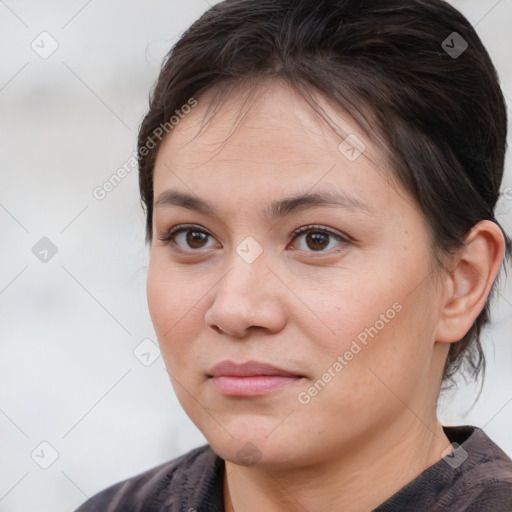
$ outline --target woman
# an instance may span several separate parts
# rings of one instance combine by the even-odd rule
[[[506,107],[493,64],[475,31],[460,13],[441,0],[380,1],[372,0],[227,0],[212,7],[182,36],[165,60],[138,138],[141,198],[147,214],[146,236],[151,248],[147,290],[150,313],[170,378],[182,406],[209,442],[171,461],[112,486],[87,501],[77,511],[237,511],[512,511],[512,461],[480,428],[441,426],[435,410],[441,388],[465,365],[476,377],[484,362],[479,336],[489,316],[489,297],[510,243],[494,216],[503,170],[506,141]]]

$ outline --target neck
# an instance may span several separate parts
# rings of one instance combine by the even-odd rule
[[[225,512],[296,512],[306,510],[321,510],[325,512],[366,512],[377,507],[426,469],[441,459],[441,453],[450,443],[436,417],[427,425],[412,417],[409,410],[408,416],[400,419],[401,426],[395,422],[386,429],[381,430],[378,436],[373,434],[357,441],[349,451],[344,447],[332,451],[331,457],[320,464],[304,467],[291,466],[275,468],[268,465],[264,468],[239,466],[226,460],[224,479]]]

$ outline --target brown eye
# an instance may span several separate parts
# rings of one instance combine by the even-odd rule
[[[321,250],[325,248],[328,244],[329,240],[329,235],[322,233],[317,232],[317,233],[314,232],[306,234],[306,243],[311,249],[315,250]]]
[[[185,233],[186,235],[185,240],[189,247],[197,249],[198,248],[202,248],[204,245],[204,243],[208,236],[206,233],[198,231],[187,230]]]
[[[325,228],[317,226],[306,226],[300,228],[292,233],[291,237],[295,239],[300,238],[300,235],[305,235],[303,239],[304,241],[304,247],[297,249],[300,250],[310,252],[328,252],[327,248],[328,248],[332,240],[337,241],[339,246],[349,241],[337,233],[336,233]]]
[[[207,247],[206,243],[211,235],[204,231],[198,229],[193,226],[177,226],[172,229],[163,237],[159,237],[159,240],[167,243],[171,242],[179,247],[179,249],[184,251],[191,250],[199,250]]]

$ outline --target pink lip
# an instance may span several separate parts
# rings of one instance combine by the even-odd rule
[[[265,363],[254,361],[238,364],[231,361],[222,361],[214,366],[210,371],[208,376],[211,377],[216,388],[221,394],[232,396],[256,396],[266,394],[294,382],[300,380],[303,376],[287,370],[270,365]]]

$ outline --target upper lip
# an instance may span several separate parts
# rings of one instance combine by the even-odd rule
[[[254,376],[285,376],[302,377],[302,376],[293,371],[291,371],[276,367],[267,363],[256,361],[249,361],[242,363],[238,363],[226,360],[216,364],[209,370],[208,374],[210,377],[221,376],[239,376],[243,377]]]

